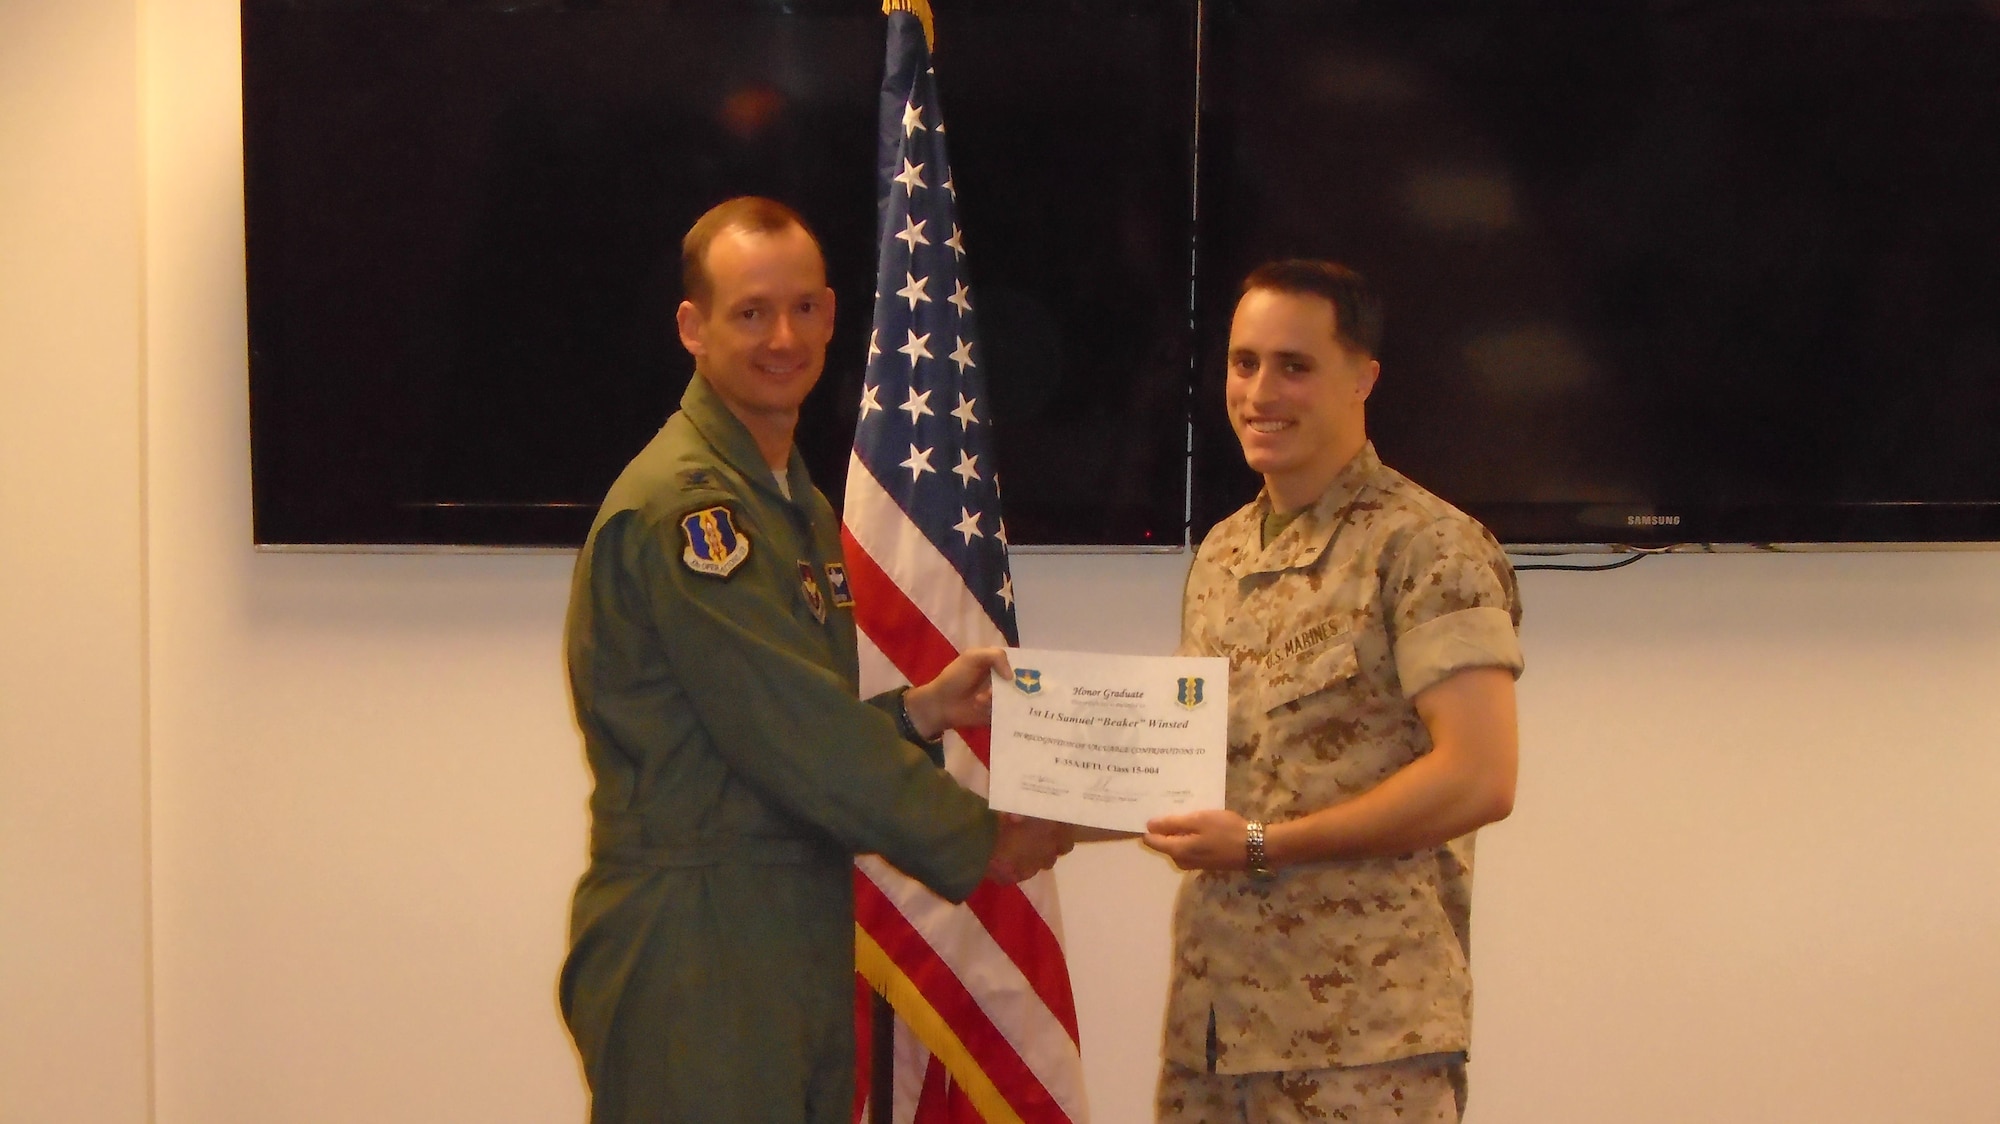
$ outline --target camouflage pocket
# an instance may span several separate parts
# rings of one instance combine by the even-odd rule
[[[1301,703],[1322,692],[1328,691],[1354,678],[1358,671],[1358,660],[1352,642],[1341,641],[1313,649],[1293,658],[1263,669],[1259,677],[1263,708],[1267,714],[1289,704]]]

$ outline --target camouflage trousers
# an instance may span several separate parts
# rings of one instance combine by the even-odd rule
[[[1206,1073],[1169,1062],[1163,1064],[1155,1108],[1159,1124],[1301,1124],[1332,1121],[1348,1124],[1458,1124],[1462,1116],[1465,1088],[1464,1056],[1457,1053],[1434,1053],[1372,1065],[1280,1072],[1241,1074]]]

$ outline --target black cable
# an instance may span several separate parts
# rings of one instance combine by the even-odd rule
[[[1614,562],[1602,564],[1538,563],[1517,565],[1512,568],[1517,572],[1536,571],[1599,572],[1614,570],[1629,566],[1647,557],[1669,553],[1687,548],[1690,544],[1680,544],[1676,546],[1654,547],[1621,547],[1629,556]],[[1705,549],[1712,550],[1712,546],[1705,545]]]
[[[1542,571],[1597,572],[1613,570],[1629,566],[1649,556],[1644,553],[1635,552],[1629,556],[1612,563],[1595,565],[1559,564],[1534,564],[1518,565],[1514,567],[1515,572]]]

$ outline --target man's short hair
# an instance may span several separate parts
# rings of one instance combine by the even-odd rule
[[[820,248],[819,240],[800,214],[781,202],[759,196],[739,196],[717,205],[706,212],[691,226],[682,243],[682,281],[684,298],[705,309],[713,295],[713,285],[706,268],[706,256],[714,240],[727,230],[739,230],[751,233],[774,234],[795,227],[805,232],[816,248]]]
[[[1299,296],[1316,296],[1328,301],[1335,311],[1335,340],[1371,359],[1377,358],[1382,339],[1384,314],[1381,300],[1360,273],[1335,262],[1312,259],[1292,259],[1261,264],[1243,280],[1241,295],[1260,290]]]

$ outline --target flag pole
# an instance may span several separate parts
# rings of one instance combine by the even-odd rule
[[[871,1073],[869,1104],[870,1124],[893,1124],[894,1064],[894,1035],[895,1015],[893,1007],[881,991],[871,989],[872,998],[870,1055]]]
[[[871,1073],[869,1103],[869,1124],[893,1124],[895,1029],[896,1018],[894,1008],[883,991],[871,988],[872,1000],[870,1049]],[[935,48],[934,18],[927,0],[884,0],[882,10],[885,16],[898,11],[906,11],[916,16],[924,32],[926,48]]]

